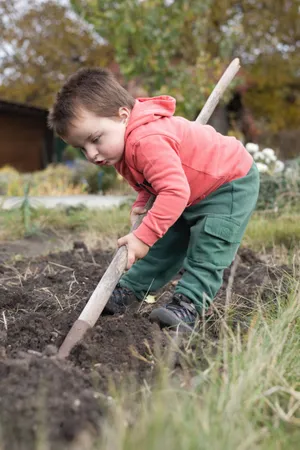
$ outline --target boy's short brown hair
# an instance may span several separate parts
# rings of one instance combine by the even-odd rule
[[[84,68],[69,77],[56,96],[55,102],[49,113],[48,120],[48,126],[52,129],[60,136],[66,136],[69,126],[74,119],[78,118],[80,108],[83,108],[90,112],[102,117],[113,117],[117,116],[120,107],[124,107],[133,108],[135,100],[118,82],[110,71],[105,69]]]

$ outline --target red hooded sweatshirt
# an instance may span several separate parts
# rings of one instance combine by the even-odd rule
[[[163,236],[182,214],[185,208],[199,202],[222,185],[235,179],[245,176],[252,166],[253,159],[241,143],[236,138],[223,136],[214,130],[211,126],[189,121],[181,117],[173,116],[176,105],[175,99],[169,96],[162,96],[151,98],[138,98],[131,113],[125,136],[125,149],[124,156],[120,162],[115,165],[117,170],[139,194],[133,207],[145,205],[151,193],[156,195],[155,203],[134,233],[137,238],[150,246]]]

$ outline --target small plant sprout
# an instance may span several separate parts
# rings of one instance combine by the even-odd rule
[[[30,184],[30,181],[25,184],[24,189],[24,195],[22,199],[18,199],[14,204],[14,208],[20,210],[22,222],[24,229],[26,237],[27,236],[34,234],[37,230],[35,226],[32,223],[32,213],[34,208],[33,207],[31,203],[30,196],[31,182]]]

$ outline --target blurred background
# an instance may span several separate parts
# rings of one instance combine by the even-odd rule
[[[300,149],[300,82],[299,55],[300,38],[299,3],[295,0],[176,0],[18,0],[0,1],[0,195],[22,195],[25,181],[31,180],[31,192],[35,195],[56,195],[105,192],[126,192],[126,186],[109,167],[105,172],[92,168],[84,162],[76,149],[67,146],[46,127],[47,109],[52,105],[55,94],[67,77],[81,67],[106,67],[112,70],[121,83],[136,97],[169,94],[177,99],[176,114],[195,119],[222,73],[234,57],[240,57],[242,68],[211,119],[210,124],[223,134],[234,135],[244,143],[260,165],[260,170],[265,177],[272,177],[273,191],[282,187],[282,181],[274,180],[276,173],[282,176],[288,168],[290,176],[298,170]],[[295,190],[300,190],[298,181]]]

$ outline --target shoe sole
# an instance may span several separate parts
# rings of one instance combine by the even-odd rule
[[[151,312],[149,316],[149,320],[152,322],[158,323],[161,328],[172,328],[172,329],[176,328],[180,331],[185,331],[190,333],[193,331],[194,327],[189,326],[188,324],[182,321],[171,311],[165,308],[157,308]]]

